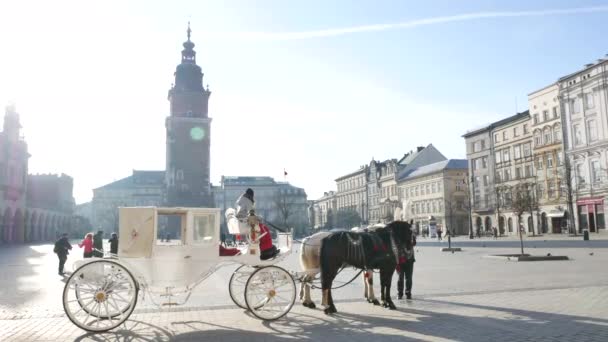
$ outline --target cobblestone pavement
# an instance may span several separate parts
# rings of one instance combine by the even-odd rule
[[[61,307],[61,294],[64,284],[56,274],[56,258],[50,245],[7,247],[0,247],[0,261],[3,271],[0,275],[0,341],[113,341],[117,340],[182,341],[240,341],[244,339],[256,341],[277,341],[299,339],[343,341],[367,341],[373,337],[383,340],[462,341],[608,341],[608,248],[581,246],[567,248],[553,247],[549,244],[539,248],[530,247],[526,252],[537,255],[566,254],[573,260],[564,261],[521,263],[482,258],[487,254],[516,253],[517,249],[502,247],[485,247],[467,248],[461,253],[441,253],[436,246],[420,246],[415,267],[414,301],[396,301],[399,310],[393,311],[369,305],[362,300],[362,284],[358,281],[334,292],[340,314],[328,318],[320,309],[310,310],[297,304],[286,317],[274,322],[263,322],[234,307],[228,296],[227,285],[231,269],[222,269],[197,289],[186,307],[160,311],[141,301],[128,322],[110,333],[90,335],[73,325],[65,316]],[[286,269],[298,270],[295,255],[283,263]],[[315,290],[313,298],[318,303],[320,292]],[[79,258],[75,255],[70,255],[70,263]],[[344,279],[352,277],[350,272]]]

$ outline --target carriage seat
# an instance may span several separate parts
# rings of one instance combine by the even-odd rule
[[[223,246],[220,243],[219,248],[219,255],[222,256],[233,256],[241,254],[241,251],[237,248],[227,248]]]

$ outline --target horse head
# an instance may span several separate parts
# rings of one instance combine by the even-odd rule
[[[399,257],[406,255],[406,250],[410,250],[413,248],[412,229],[413,220],[409,222],[405,221],[393,221],[386,226],[387,230],[390,230],[399,251]]]

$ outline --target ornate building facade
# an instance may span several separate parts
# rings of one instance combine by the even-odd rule
[[[558,80],[559,95],[562,118],[561,122],[565,132],[564,137],[564,147],[571,170],[571,176],[574,180],[572,190],[576,202],[573,206],[578,231],[587,230],[591,232],[599,232],[606,229],[605,214],[607,209],[608,183],[608,59],[601,59],[594,63],[587,64],[583,69],[563,77]]]
[[[46,241],[53,239],[61,232],[70,232],[72,228],[72,218],[74,206],[74,200],[72,195],[73,185],[73,179],[66,174],[56,175],[49,174],[43,175],[28,175],[28,164],[30,155],[25,141],[20,132],[21,126],[18,114],[13,106],[8,106],[5,113],[3,130],[0,135],[0,242],[11,243]]]

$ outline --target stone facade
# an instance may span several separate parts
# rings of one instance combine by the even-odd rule
[[[527,187],[532,191],[541,189],[534,168],[534,162],[535,158],[532,145],[532,138],[531,117],[527,111],[508,118],[493,125],[493,131],[494,168],[495,172],[494,183],[494,193],[490,195],[494,212],[494,217],[486,217],[482,224],[480,217],[475,217],[474,226],[477,232],[478,228],[483,232],[487,232],[494,228],[498,228],[501,234],[517,234],[517,227],[523,226],[529,233],[538,232],[538,223],[535,217],[541,214],[537,208],[531,208],[532,215],[528,210],[521,215],[521,223],[512,208],[514,200],[517,194],[515,189],[522,186]],[[539,194],[532,192],[532,198],[537,199]],[[479,179],[475,177],[475,183],[479,185]]]
[[[564,140],[565,149],[574,181],[573,191],[576,202],[574,208],[578,231],[588,230],[594,233],[607,228],[604,216],[607,209],[606,197],[608,192],[608,59],[601,59],[596,63],[587,64],[583,69],[559,79],[557,83],[559,90],[560,105],[562,116],[562,125],[565,129]]]
[[[360,167],[357,171],[351,173],[340,177],[335,180],[337,188],[336,197],[336,212],[334,216],[334,223],[339,225],[345,220],[354,222],[357,221],[360,223],[365,222],[369,219],[368,210],[369,201],[367,195],[367,178],[369,167],[365,165]],[[346,218],[347,214],[350,217]]]
[[[494,151],[492,145],[493,134],[492,133],[492,124],[466,133],[463,137],[465,138],[466,150],[467,158],[469,166],[469,178],[466,182],[470,192],[472,219],[477,225],[478,229],[484,230],[480,225],[485,221],[490,220],[494,215],[494,207],[492,197],[494,193],[495,173]]]
[[[313,202],[313,209],[314,221],[313,228],[316,229],[330,228],[335,227],[335,214],[337,211],[337,205],[336,192],[334,191],[324,192],[324,196]]]
[[[534,158],[535,180],[537,189],[536,193],[538,197],[539,213],[536,218],[536,233],[542,234],[547,233],[560,233],[567,229],[567,217],[572,213],[567,209],[564,185],[562,181],[564,176],[563,137],[561,118],[561,109],[557,84],[552,84],[528,95],[528,100],[531,116],[530,126],[533,136],[532,149]],[[529,233],[532,225],[528,224]]]
[[[405,220],[413,220],[416,228],[420,230],[428,227],[430,221],[434,220],[439,228],[448,228],[456,235],[467,234],[469,227],[468,190],[466,183],[468,172],[467,160],[451,159],[409,169],[400,174],[398,181],[398,192],[403,203]]]

